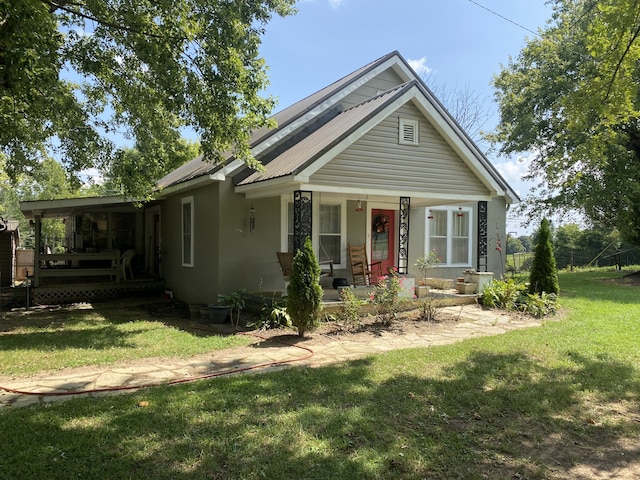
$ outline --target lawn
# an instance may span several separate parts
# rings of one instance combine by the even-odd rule
[[[222,378],[178,386],[155,388],[126,395],[73,400],[41,406],[0,410],[0,478],[309,479],[405,479],[438,478],[491,479],[640,478],[640,286],[619,285],[610,280],[620,273],[600,272],[561,274],[562,314],[538,327],[467,341],[450,346],[395,351],[340,365],[315,369],[295,368],[277,372]]]
[[[51,312],[47,310],[37,311],[28,316],[8,316],[0,321],[0,376],[21,376],[34,374],[46,370],[54,370],[92,365],[103,365],[153,357],[184,357],[230,347],[249,344],[251,340],[246,337],[235,335],[228,336],[205,334],[194,327],[193,323],[174,315],[157,318],[149,314],[148,309],[132,304],[114,308],[111,304],[95,303],[95,309],[62,310]]]

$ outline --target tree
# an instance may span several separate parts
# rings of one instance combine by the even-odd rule
[[[506,240],[507,246],[506,253],[511,254],[520,253],[525,251],[525,248],[520,240],[516,237],[512,237],[508,235]]]
[[[44,158],[54,153],[69,172],[76,174],[88,168],[99,167],[104,173],[121,152],[114,142],[123,138],[134,143],[140,154],[137,165],[145,165],[155,172],[167,159],[182,158],[187,153],[180,141],[183,129],[188,126],[199,136],[205,158],[213,162],[222,161],[225,151],[255,166],[248,142],[251,130],[267,125],[275,100],[259,96],[267,83],[264,60],[259,56],[260,37],[273,14],[284,16],[294,13],[293,0],[91,0],[84,2],[65,0],[5,0],[0,3],[0,150],[10,158],[6,170],[11,180],[36,171]],[[130,196],[139,196],[134,185],[124,183]]]
[[[543,292],[557,294],[559,293],[559,288],[556,263],[553,251],[549,222],[546,218],[542,220],[540,228],[537,235],[537,242],[535,247],[533,260],[531,268],[530,277],[529,292],[533,294]]]
[[[639,79],[640,38],[640,3],[636,0],[554,0],[552,19],[538,37],[530,40],[517,58],[504,67],[494,80],[500,112],[500,121],[492,140],[501,143],[501,152],[505,154],[529,151],[536,155],[530,166],[529,179],[542,179],[539,187],[525,205],[531,213],[545,214],[578,210],[594,223],[610,227],[617,226],[628,241],[640,244],[640,87]]]
[[[485,147],[485,140],[483,135],[482,128],[486,123],[490,116],[486,104],[486,100],[470,89],[468,85],[462,88],[450,88],[443,84],[438,83],[431,74],[427,74],[420,77],[428,85],[438,99],[445,107],[460,126],[475,143],[480,146]]]
[[[295,254],[292,267],[292,272],[287,290],[287,311],[293,324],[298,330],[299,336],[303,337],[307,331],[311,330],[318,325],[322,308],[322,300],[323,292],[319,282],[321,270],[314,252],[310,238],[307,238],[303,247]]]

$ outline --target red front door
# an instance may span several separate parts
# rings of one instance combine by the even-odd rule
[[[382,272],[386,275],[390,268],[394,268],[396,264],[394,255],[395,249],[395,211],[389,210],[373,209],[371,213],[372,237],[371,246],[370,263],[378,262],[382,262]],[[372,283],[378,280],[372,278]]]

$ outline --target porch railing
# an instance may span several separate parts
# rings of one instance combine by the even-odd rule
[[[118,250],[104,252],[88,253],[40,254],[39,259],[35,266],[34,279],[35,286],[39,286],[41,278],[81,277],[94,276],[111,276],[117,284],[121,281],[120,254]]]

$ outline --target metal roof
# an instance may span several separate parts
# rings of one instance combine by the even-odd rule
[[[346,109],[326,124],[281,154],[265,166],[266,172],[255,172],[242,181],[237,185],[246,185],[298,173],[325,152],[350,134],[379,110],[383,108],[404,92],[416,84],[413,82],[409,82],[381,94],[356,106]]]

